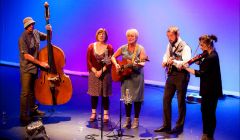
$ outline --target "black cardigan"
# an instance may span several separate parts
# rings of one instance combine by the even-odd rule
[[[220,97],[223,95],[222,90],[222,85],[220,67],[218,54],[216,51],[212,51],[208,56],[204,58],[202,62],[200,64],[200,70],[195,70],[195,73],[196,77],[200,77],[200,95],[203,96]]]

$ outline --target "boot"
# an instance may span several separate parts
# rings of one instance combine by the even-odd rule
[[[122,127],[125,128],[129,128],[131,125],[131,118],[130,117],[126,117],[125,123],[124,123]]]
[[[45,115],[45,112],[41,111],[37,109],[38,110],[31,111],[30,114],[31,117],[37,116],[41,117]]]
[[[139,124],[139,118],[134,118],[134,120],[131,127],[133,129],[138,128]]]
[[[207,140],[207,134],[203,134],[201,138],[201,140]]]
[[[207,139],[205,140],[214,140],[214,138],[212,137],[207,137]]]

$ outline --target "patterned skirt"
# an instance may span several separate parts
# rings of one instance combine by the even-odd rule
[[[104,95],[102,96],[107,97],[111,95],[112,95],[112,82],[111,73],[104,73],[104,77],[103,80],[96,77],[94,73],[93,72],[89,72],[88,83],[88,91],[87,93],[92,96],[99,96]],[[103,88],[103,92],[101,95],[102,87]]]

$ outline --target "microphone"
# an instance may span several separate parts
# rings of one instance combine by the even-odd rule
[[[111,64],[111,56],[108,56],[108,49],[105,50],[105,55],[104,59],[101,60],[101,62],[108,65]]]
[[[129,89],[126,89],[126,93],[124,94],[126,94],[124,98],[125,102],[125,104],[131,104],[132,102],[132,96],[130,94]]]

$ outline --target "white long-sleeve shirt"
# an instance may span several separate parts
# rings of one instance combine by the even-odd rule
[[[169,43],[167,46],[166,52],[165,53],[163,57],[163,63],[167,63],[168,59],[171,57],[170,52],[172,47],[172,52],[174,52],[176,48],[178,49],[177,50],[175,53],[181,56],[182,60],[176,60],[174,57],[173,64],[173,65],[177,67],[177,68],[181,68],[183,64],[184,63],[191,59],[191,50],[189,46],[179,37],[177,42],[176,42],[174,46],[173,46]],[[178,46],[179,44],[180,42],[182,46]],[[177,46],[179,47],[177,48]]]

